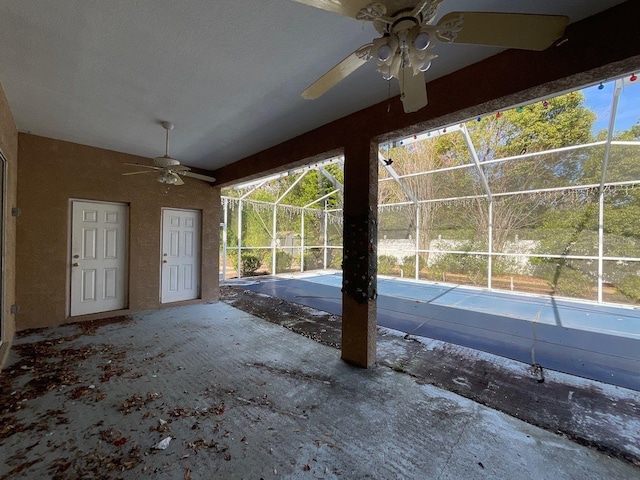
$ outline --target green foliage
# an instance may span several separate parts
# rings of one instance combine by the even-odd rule
[[[241,276],[251,276],[255,274],[262,264],[262,260],[256,255],[250,251],[246,251],[241,253]],[[238,269],[238,259],[237,255],[232,255],[232,262],[237,272]]]
[[[415,255],[414,255],[403,258],[402,269],[405,277],[411,277],[411,278],[415,277],[416,272],[416,268]],[[427,269],[427,261],[423,257],[419,255],[419,270]]]
[[[598,190],[593,188],[570,192],[560,190],[566,186],[600,184],[605,146],[582,148],[504,162],[494,162],[490,160],[606,139],[606,131],[593,138],[592,131],[595,115],[587,106],[583,93],[576,92],[526,106],[468,122],[467,126],[493,194],[558,186],[556,193],[506,196],[494,195],[492,207],[493,251],[506,252],[506,245],[513,249],[515,237],[529,241],[525,245],[528,252],[535,244],[535,253],[558,255],[598,255]],[[379,234],[398,239],[415,238],[416,224],[420,227],[418,248],[427,250],[438,235],[450,242],[473,247],[457,246],[456,250],[485,251],[489,227],[488,202],[486,198],[473,199],[469,197],[485,194],[482,179],[475,168],[457,168],[472,164],[468,147],[461,133],[450,133],[388,150],[383,154],[394,160],[393,167],[399,175],[438,170],[429,174],[404,176],[403,184],[420,200],[467,198],[381,209],[379,217]],[[530,268],[526,273],[516,257],[505,256],[493,258],[492,271],[497,276],[529,273],[547,282],[556,294],[577,297],[591,297],[598,266],[585,260],[532,258]],[[605,256],[640,258],[640,187],[608,186],[605,192],[604,239]],[[467,254],[441,255],[428,270],[424,258],[420,260],[421,275],[441,281],[443,273],[467,277],[476,284],[487,279],[487,257]],[[246,207],[243,211],[243,245],[257,248],[273,245],[273,210]],[[607,183],[640,179],[640,149],[631,145],[612,145],[606,177]],[[281,205],[305,206],[335,189],[333,182],[320,172],[310,170],[281,201]],[[606,261],[604,274],[608,283],[618,286],[621,292],[637,301],[640,288],[634,265]],[[249,199],[272,202],[281,197],[300,175],[292,175],[275,181],[251,194]],[[408,195],[396,182],[386,181],[379,184],[379,202],[396,204],[408,202]],[[323,218],[312,214],[305,214],[305,240],[307,245],[323,245]],[[279,208],[276,214],[278,231],[300,232],[301,215],[294,209]],[[322,248],[305,253],[305,269],[322,268]],[[615,133],[614,140],[640,140],[639,122],[631,128]],[[329,245],[341,245],[342,227],[329,222]],[[396,262],[393,257],[379,256],[378,272],[393,273]],[[315,209],[341,205],[341,194],[334,195],[311,206]],[[323,167],[338,182],[345,181],[342,166],[336,164]],[[411,255],[402,264],[405,277],[415,277],[415,256]],[[340,268],[342,251],[330,249],[327,257],[330,267]],[[229,246],[237,245],[237,220],[230,215]],[[279,256],[276,263],[278,272],[290,268],[289,260]],[[380,167],[380,178],[389,177],[388,171]]]
[[[378,273],[386,275],[390,275],[394,273],[394,270],[397,264],[397,260],[396,257],[388,255],[379,255],[378,258]]]
[[[518,262],[516,258],[512,257],[501,257],[494,257],[492,263],[492,275],[498,276],[507,275],[517,275],[521,273],[522,267]]]
[[[304,271],[322,269],[324,266],[324,252],[320,249],[314,249],[306,252],[304,256]]]
[[[335,269],[342,269],[342,250],[329,249],[328,254],[328,267]]]
[[[277,273],[288,272],[291,268],[293,260],[293,256],[287,252],[283,251],[276,251],[276,269]]]
[[[554,295],[557,295],[576,298],[592,298],[591,291],[593,287],[593,282],[588,275],[580,271],[574,264],[569,262],[556,260],[547,262],[539,263],[536,268],[536,276],[546,279]]]
[[[479,284],[488,277],[488,262],[487,257],[479,255],[465,254],[446,254],[439,257],[430,269],[439,277],[442,273],[465,274],[475,285]]]
[[[640,276],[633,274],[625,276],[618,284],[617,287],[620,292],[631,299],[636,302],[640,302]]]

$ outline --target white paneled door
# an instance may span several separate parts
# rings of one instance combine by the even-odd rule
[[[71,257],[71,316],[75,316],[122,309],[127,307],[127,247],[128,205],[73,201],[72,206]]]
[[[200,260],[200,232],[201,216],[199,211],[170,209],[163,209],[162,242],[162,286],[161,299],[162,303],[168,303],[199,298]]]

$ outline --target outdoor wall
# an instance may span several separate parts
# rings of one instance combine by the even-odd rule
[[[149,159],[27,134],[19,133],[19,160],[18,205],[22,210],[18,220],[17,293],[18,314],[16,320],[17,330],[61,324],[86,319],[111,317],[119,312],[108,312],[80,317],[69,317],[69,290],[70,270],[69,249],[70,227],[70,199],[127,203],[130,207],[129,252],[129,309],[123,313],[148,310],[194,302],[183,302],[162,305],[160,301],[161,211],[163,207],[202,210],[202,244],[201,299],[195,302],[209,302],[218,300],[218,256],[220,203],[219,190],[201,181],[185,178],[185,186],[170,186],[157,182],[154,174],[126,176],[121,175],[136,169],[124,163],[150,163]]]
[[[5,343],[0,348],[0,369],[3,364],[15,331],[15,318],[10,312],[11,305],[15,303],[16,270],[15,266],[16,250],[16,219],[10,215],[11,207],[15,206],[16,198],[18,139],[18,132],[7,100],[0,84],[0,150],[6,159],[7,163],[7,171],[5,215],[5,262],[4,266],[5,272],[5,284],[2,290],[1,307],[3,311]]]

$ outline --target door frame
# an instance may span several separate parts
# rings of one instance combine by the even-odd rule
[[[6,342],[6,321],[7,317],[5,314],[7,296],[6,287],[6,228],[7,208],[8,164],[7,160],[2,151],[0,149],[0,183],[2,190],[0,197],[0,227],[1,231],[0,236],[0,346]]]
[[[127,202],[108,201],[74,197],[69,199],[68,210],[68,226],[67,230],[68,234],[67,257],[67,283],[67,295],[67,303],[66,312],[67,318],[81,318],[85,316],[97,316],[112,312],[117,312],[129,310],[130,306],[130,295],[131,273],[130,256],[131,240],[130,236],[131,230],[131,204]],[[124,308],[120,309],[75,316],[71,316],[72,294],[72,270],[71,266],[73,259],[72,246],[73,224],[73,206],[74,202],[84,202],[101,204],[118,205],[127,207],[127,218],[125,222],[126,231],[125,236],[126,243],[124,264],[127,269],[124,279],[123,292],[125,296]]]
[[[159,294],[158,301],[161,306],[171,306],[176,303],[194,301],[202,299],[202,289],[203,267],[202,255],[203,241],[203,235],[204,231],[203,224],[204,213],[202,209],[173,207],[168,206],[166,207],[161,207],[160,218],[160,242],[158,254],[159,282]],[[199,251],[198,274],[198,288],[197,297],[194,299],[163,303],[162,299],[163,291],[163,259],[164,237],[164,212],[167,210],[190,212],[198,212],[200,217],[199,226]]]

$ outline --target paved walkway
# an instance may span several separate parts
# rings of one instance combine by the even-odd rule
[[[221,303],[176,308],[135,315],[132,320],[96,326],[72,325],[19,335],[2,379],[0,429],[0,478],[106,478],[229,479],[290,478],[399,479],[627,479],[640,478],[638,468],[449,392],[417,383],[413,378],[384,367],[360,371],[340,361],[338,351]],[[165,450],[152,448],[169,435],[172,439]]]

